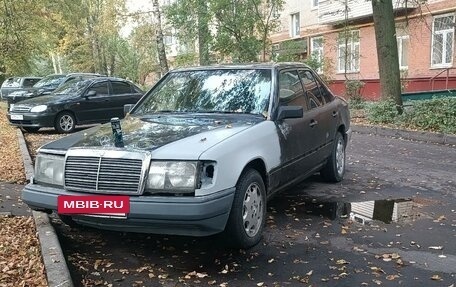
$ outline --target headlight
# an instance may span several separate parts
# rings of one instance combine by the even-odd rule
[[[195,190],[197,170],[197,162],[177,161],[171,161],[167,162],[163,161],[152,161],[150,167],[146,186],[146,190],[155,191],[159,190],[164,191],[175,191],[179,193],[192,192]]]
[[[35,113],[43,112],[47,109],[47,105],[37,105],[39,106],[32,107],[30,111],[30,112]]]
[[[34,178],[37,183],[44,183],[48,184],[53,185],[63,186],[64,160],[64,156],[59,156],[44,154],[38,154],[36,158],[35,169],[35,174]]]

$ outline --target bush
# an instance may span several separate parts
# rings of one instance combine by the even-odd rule
[[[456,134],[456,98],[442,98],[438,99],[426,100],[418,101],[414,101],[411,108],[406,111],[400,118],[403,125],[415,128],[446,133]]]
[[[383,100],[383,101],[366,104],[367,114],[367,118],[371,123],[380,124],[387,124],[394,123],[396,119],[398,113],[397,111],[395,102],[392,100]]]

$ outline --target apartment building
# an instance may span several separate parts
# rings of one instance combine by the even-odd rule
[[[371,99],[380,99],[380,89],[375,36],[372,15],[372,2],[364,0],[287,0],[281,15],[281,25],[278,31],[272,35],[273,53],[277,54],[291,52],[301,59],[312,57],[322,63],[319,71],[332,81],[330,85],[334,92],[341,95],[345,93],[345,84],[346,79],[361,80],[365,84],[361,91],[364,98]],[[456,0],[437,0],[417,1],[393,0],[396,19],[396,34],[403,87],[405,92],[456,88],[456,53],[455,42]],[[286,47],[292,43],[294,48],[287,51]]]

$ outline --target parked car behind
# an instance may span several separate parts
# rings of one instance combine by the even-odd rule
[[[26,90],[26,89],[30,88],[35,84],[42,78],[40,77],[10,77],[3,82],[0,89],[0,95],[1,99],[3,99],[11,93],[18,91]]]
[[[89,79],[95,77],[99,77],[103,75],[91,73],[71,73],[69,74],[57,74],[49,75],[37,82],[31,87],[27,89],[23,90],[16,91],[11,93],[5,97],[7,100],[9,105],[16,103],[23,100],[45,95],[49,95],[50,93],[66,83],[75,79],[82,80]]]
[[[59,133],[69,133],[73,131],[76,125],[91,124],[107,122],[113,117],[123,117],[123,109],[125,104],[134,104],[140,99],[143,94],[142,90],[130,82],[120,78],[104,77],[98,77],[85,80],[73,79],[57,89],[49,95],[37,97],[30,99],[11,105],[8,115],[8,119],[12,125],[18,126],[29,132],[35,132],[44,127],[54,127]]]
[[[345,150],[351,134],[348,104],[343,100],[334,96],[318,75],[307,66],[299,63],[268,64],[188,68],[169,72],[138,102],[121,124],[101,125],[53,142],[41,147],[36,158],[35,177],[23,190],[22,198],[33,210],[58,211],[57,198],[65,200],[65,195],[80,196],[76,199],[84,203],[87,194],[96,195],[90,200],[101,199],[101,195],[124,195],[128,200],[129,210],[114,214],[112,209],[101,211],[95,208],[80,214],[59,214],[64,222],[82,224],[100,228],[123,231],[202,236],[226,231],[231,241],[241,248],[251,247],[259,242],[266,219],[267,198],[317,172],[329,182],[341,182],[345,173]]]

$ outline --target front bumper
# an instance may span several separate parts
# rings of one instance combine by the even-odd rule
[[[28,112],[20,113],[13,113],[9,112],[7,115],[9,121],[11,125],[15,126],[24,127],[54,127],[55,114],[47,113],[32,113]],[[22,116],[22,119],[12,119],[12,116]]]
[[[209,195],[189,197],[161,196],[130,196],[130,212],[126,218],[102,217],[98,216],[76,215],[72,216],[73,220],[81,224],[102,229],[131,232],[197,236],[205,236],[215,234],[223,231],[229,216],[234,196],[235,187]],[[82,193],[68,192],[58,188],[46,187],[35,184],[29,184],[22,190],[22,199],[31,209],[38,210],[51,210],[56,212],[57,208],[57,197],[60,195],[95,195]]]

